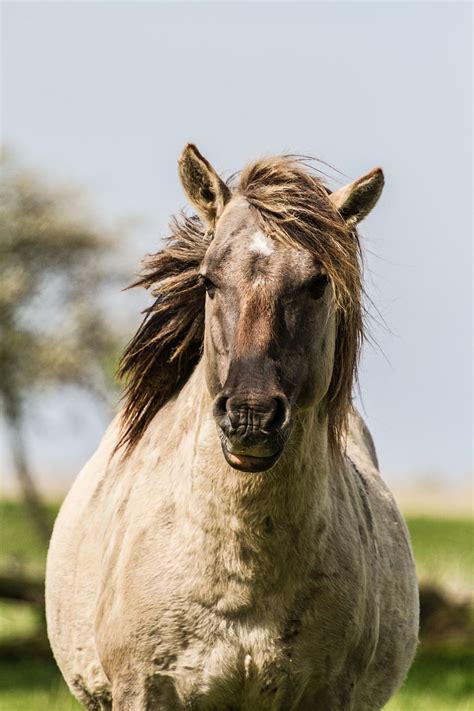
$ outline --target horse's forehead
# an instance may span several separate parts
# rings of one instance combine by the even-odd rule
[[[248,265],[258,265],[259,270],[264,271],[266,266],[273,271],[279,264],[287,270],[292,267],[296,269],[312,268],[313,258],[307,251],[275,239],[261,229],[249,204],[244,198],[238,197],[232,200],[219,221],[214,239],[209,250],[208,260],[222,267],[231,264],[236,269],[238,264],[242,269],[247,270]]]
[[[242,196],[234,196],[226,207],[218,222],[216,233],[216,239],[229,237],[233,234],[257,227],[255,215],[248,201]]]

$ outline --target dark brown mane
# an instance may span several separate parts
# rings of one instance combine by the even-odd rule
[[[256,161],[245,168],[233,190],[243,195],[255,209],[256,216],[262,230],[277,239],[299,245],[315,254],[330,278],[334,294],[338,321],[334,370],[326,402],[330,444],[337,450],[346,430],[363,331],[360,249],[357,234],[349,230],[328,199],[328,191],[319,177],[299,159],[283,156]],[[119,376],[127,381],[121,436],[118,447],[125,446],[127,452],[133,449],[156,414],[187,381],[201,356],[204,333],[204,313],[205,291],[198,278],[198,271],[211,239],[199,217],[183,217],[172,221],[170,236],[164,249],[148,258],[142,275],[133,285],[150,289],[156,301],[147,311],[142,324],[124,352],[119,369]]]
[[[145,259],[143,274],[132,286],[142,286],[150,290],[155,299],[154,304],[147,310],[138,331],[127,346],[120,363],[118,375],[127,382],[124,398],[125,404],[122,423],[122,432],[117,449],[124,445],[131,450],[138,442],[155,415],[186,382],[200,358],[203,345],[205,290],[198,278],[199,267],[211,240],[198,216],[189,217],[182,215],[180,220],[174,218],[171,224],[171,234],[164,249]]]

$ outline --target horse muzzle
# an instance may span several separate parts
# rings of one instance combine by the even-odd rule
[[[224,392],[214,401],[213,412],[217,424],[224,456],[228,464],[238,470],[248,472],[261,472],[269,469],[276,464],[282,453],[290,431],[290,407],[286,397],[279,394],[273,397],[252,394],[228,396]]]

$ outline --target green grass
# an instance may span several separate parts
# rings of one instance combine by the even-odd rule
[[[472,645],[451,645],[435,646],[424,649],[422,644],[406,681],[402,688],[398,693],[386,706],[387,711],[451,711],[474,711],[474,650]]]
[[[57,668],[52,661],[34,660],[27,660],[20,662],[4,663],[0,664],[0,708],[4,711],[75,711],[83,707],[72,697],[62,679]]]
[[[0,639],[8,639],[29,636],[35,632],[38,628],[40,621],[38,613],[31,605],[18,603],[12,601],[2,600],[0,603]]]
[[[387,711],[474,711],[474,649],[464,641],[454,640],[430,647],[422,641],[414,664],[403,687],[386,707]],[[464,592],[474,590],[474,522],[463,519],[438,518],[429,516],[411,516],[407,518],[411,534],[419,577]],[[27,659],[0,663],[0,711],[71,711],[82,708],[70,695],[53,661],[46,659]],[[1,537],[0,570],[21,570],[31,574],[40,574],[44,568],[45,554],[26,513],[18,503],[0,501],[0,532]],[[2,602],[0,606],[0,640],[32,635],[40,627],[39,617],[29,606]],[[58,507],[48,506],[49,515],[53,518]]]
[[[23,505],[15,501],[8,501],[2,500],[0,504],[0,570],[20,570],[31,575],[38,574],[42,576],[46,559],[46,548],[37,534],[28,514]],[[58,505],[48,504],[46,512],[52,526],[58,510]]]
[[[474,590],[474,520],[466,519],[440,518],[429,516],[409,516],[407,520],[409,527],[417,565],[419,580],[434,582],[449,588],[468,592]]]

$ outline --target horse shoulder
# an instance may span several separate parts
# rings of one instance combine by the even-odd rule
[[[351,465],[348,470],[350,480],[357,494],[363,519],[367,522],[367,532],[374,543],[374,562],[376,566],[376,587],[373,591],[378,607],[378,641],[364,682],[360,685],[357,693],[356,708],[366,708],[370,700],[377,699],[377,693],[382,694],[376,702],[377,709],[382,706],[400,685],[415,653],[418,637],[419,613],[416,572],[408,528],[393,495],[379,473],[373,440],[367,427],[360,415],[355,410],[351,418],[346,453]]]
[[[363,418],[357,410],[353,408],[350,414],[346,448],[346,452],[350,459],[361,469],[374,469],[378,471],[379,465],[374,441],[369,429]]]
[[[108,681],[103,671],[96,649],[94,627],[96,597],[101,571],[101,544],[106,534],[104,507],[111,485],[109,474],[109,460],[116,441],[117,417],[108,428],[97,450],[78,475],[61,508],[55,524],[48,552],[46,576],[46,608],[49,638],[55,658],[70,688],[88,708],[94,708],[99,697],[107,705],[110,694]]]

